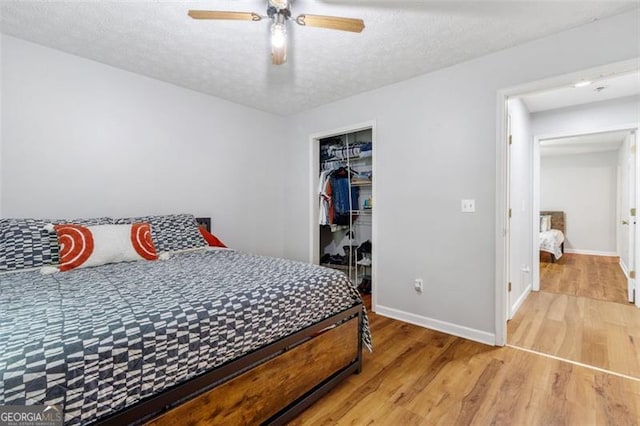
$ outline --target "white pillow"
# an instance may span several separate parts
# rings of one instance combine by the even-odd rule
[[[550,230],[551,228],[551,215],[541,215],[540,218],[540,232],[545,232]]]
[[[55,269],[66,271],[77,268],[83,268],[127,261],[146,260],[158,260],[156,249],[151,238],[151,226],[147,223],[133,223],[135,224],[83,226],[74,224],[48,225],[45,227],[51,231],[55,230],[60,248],[60,267]],[[47,268],[47,272],[53,268]]]

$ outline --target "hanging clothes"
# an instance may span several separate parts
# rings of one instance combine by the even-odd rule
[[[334,214],[332,223],[339,225],[348,225],[351,220],[352,210],[358,210],[359,188],[350,186],[350,182],[352,171],[346,168],[342,167],[333,172],[330,179],[332,191],[332,202],[334,210]]]
[[[332,216],[331,212],[332,208],[332,194],[330,177],[333,171],[334,170],[325,170],[320,173],[318,192],[320,197],[319,214],[319,225],[328,225],[332,223],[331,220]]]

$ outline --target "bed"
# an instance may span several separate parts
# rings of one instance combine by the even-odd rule
[[[358,292],[343,273],[319,266],[218,248],[198,247],[174,251],[163,260],[115,263],[51,274],[41,274],[42,268],[21,268],[0,275],[0,405],[62,405],[65,424],[137,424],[216,423],[235,424],[282,423],[292,418],[349,375],[362,369],[362,348],[371,344],[366,315]],[[6,223],[0,223],[3,240],[0,246],[0,262],[14,246]],[[157,226],[154,236],[176,240],[176,233]],[[17,262],[27,265],[39,262],[28,259],[56,258],[42,253]],[[193,216],[185,218],[196,226]],[[42,238],[44,247],[50,235]]]
[[[565,230],[565,216],[563,211],[540,211],[540,231],[539,238],[541,258],[548,257],[552,263],[560,259],[564,252]]]

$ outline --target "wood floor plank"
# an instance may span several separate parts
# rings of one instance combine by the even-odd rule
[[[455,421],[455,425],[469,425],[478,412],[487,394],[490,387],[491,380],[495,377],[500,369],[504,366],[504,362],[493,358],[487,365],[478,378],[470,392],[469,392],[462,398],[460,411]]]
[[[365,355],[363,373],[351,377],[292,421],[292,425],[367,425],[371,424],[408,426],[417,425],[591,425],[596,424],[637,425],[640,411],[640,382],[615,376],[509,347],[495,348],[378,316],[372,312],[370,318],[375,345],[374,353]],[[564,306],[577,306],[574,302],[567,300]],[[522,327],[532,322],[520,321]]]
[[[417,425],[424,421],[422,417],[401,406],[394,405],[392,404],[390,408],[382,410],[383,411],[380,416],[375,421],[375,423],[383,425]]]
[[[451,413],[459,412],[462,400],[458,395],[465,395],[472,391],[486,367],[487,362],[473,363],[475,357],[492,350],[492,347],[484,347],[462,339],[457,339],[456,344],[451,346],[446,354],[433,360],[434,367],[425,369],[423,364],[421,368],[422,373],[419,380],[410,385],[410,398],[396,400],[398,403],[404,405],[413,412],[424,417],[428,417],[436,423],[441,422],[446,423],[451,421]]]
[[[535,350],[640,378],[640,310],[626,302],[626,280],[618,264],[619,258],[568,254],[555,264],[541,264],[541,292],[535,293],[523,304],[523,308],[508,325],[508,341],[513,345]]]
[[[597,256],[567,253],[563,255],[561,259],[554,263],[540,261],[540,291],[578,296],[620,303],[627,303],[627,280],[619,265],[619,257]]]
[[[640,378],[640,328],[637,324],[640,320],[640,310],[633,305],[616,303],[587,298],[542,292],[532,292],[524,302],[513,320],[508,323],[507,330],[509,344],[610,370],[618,373]],[[551,312],[553,306],[584,306],[578,309],[563,309],[565,317],[560,320],[558,314]],[[568,299],[561,304],[554,303],[552,299]],[[539,327],[528,326],[533,322],[540,323]]]
[[[596,375],[594,379],[597,398],[597,402],[602,409],[599,414],[600,419],[612,425],[637,425],[640,413],[637,406],[625,404],[623,390],[618,380],[614,376]]]

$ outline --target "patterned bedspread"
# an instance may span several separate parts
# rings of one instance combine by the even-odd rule
[[[540,250],[550,253],[554,255],[556,260],[560,259],[563,254],[562,251],[561,246],[564,241],[564,236],[562,231],[554,229],[550,229],[552,230],[541,232],[539,237],[540,241]]]
[[[357,303],[361,300],[352,283],[340,272],[304,263],[258,256],[229,250],[218,250],[177,254],[165,261],[120,263],[43,276],[37,271],[28,271],[0,276],[0,405],[62,404],[65,412],[65,424],[86,423],[133,404],[146,397],[301,329]],[[365,316],[364,344],[370,346],[370,337]]]

